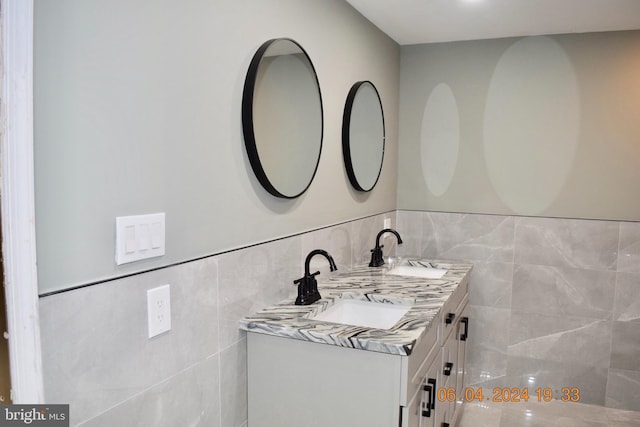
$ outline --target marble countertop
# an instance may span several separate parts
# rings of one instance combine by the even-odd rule
[[[472,264],[454,261],[426,260],[439,268],[448,269],[441,279],[428,279],[386,274],[387,268],[356,267],[347,272],[335,274],[325,277],[317,276],[318,286],[322,299],[310,305],[304,306],[294,305],[294,299],[286,300],[244,318],[240,322],[240,329],[251,332],[359,349],[402,355],[410,355],[420,339],[426,332],[444,304],[462,282],[468,281]],[[322,311],[340,299],[367,299],[369,301],[412,305],[409,311],[390,329],[380,329],[334,323],[311,319],[316,314]]]

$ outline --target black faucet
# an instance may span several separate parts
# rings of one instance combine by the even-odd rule
[[[382,249],[384,246],[380,244],[380,239],[383,234],[389,232],[394,234],[397,238],[398,244],[403,244],[401,237],[398,232],[392,229],[382,229],[378,234],[376,238],[376,244],[375,248],[371,250],[372,255],[371,256],[371,260],[368,267],[378,267],[384,265],[384,262]]]
[[[312,274],[309,272],[311,258],[316,255],[323,255],[329,262],[331,272],[338,270],[332,257],[325,250],[315,249],[308,254],[305,261],[305,273],[303,277],[294,281],[293,283],[298,285],[298,294],[294,305],[308,305],[320,299],[321,297],[317,287],[317,282],[315,278],[320,272],[318,271]]]

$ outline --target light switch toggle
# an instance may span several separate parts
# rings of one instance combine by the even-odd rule
[[[158,213],[154,214],[116,217],[116,247],[115,260],[117,265],[128,263],[148,258],[158,257],[165,254],[165,213]]]

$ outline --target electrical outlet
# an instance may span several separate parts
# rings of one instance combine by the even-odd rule
[[[385,218],[384,220],[384,224],[383,228],[386,229],[387,229],[391,227],[391,218]]]
[[[170,330],[171,328],[171,314],[170,291],[170,284],[147,290],[148,333],[148,337],[150,338]]]

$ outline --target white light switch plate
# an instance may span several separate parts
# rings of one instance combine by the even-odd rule
[[[386,229],[387,229],[391,227],[391,218],[385,218],[383,228]]]
[[[143,259],[161,256],[165,254],[165,213],[155,213],[157,214],[116,217],[116,249],[115,260],[117,265],[128,263]]]
[[[170,330],[171,328],[171,313],[170,290],[170,284],[147,290],[148,333],[148,337],[150,338]]]

